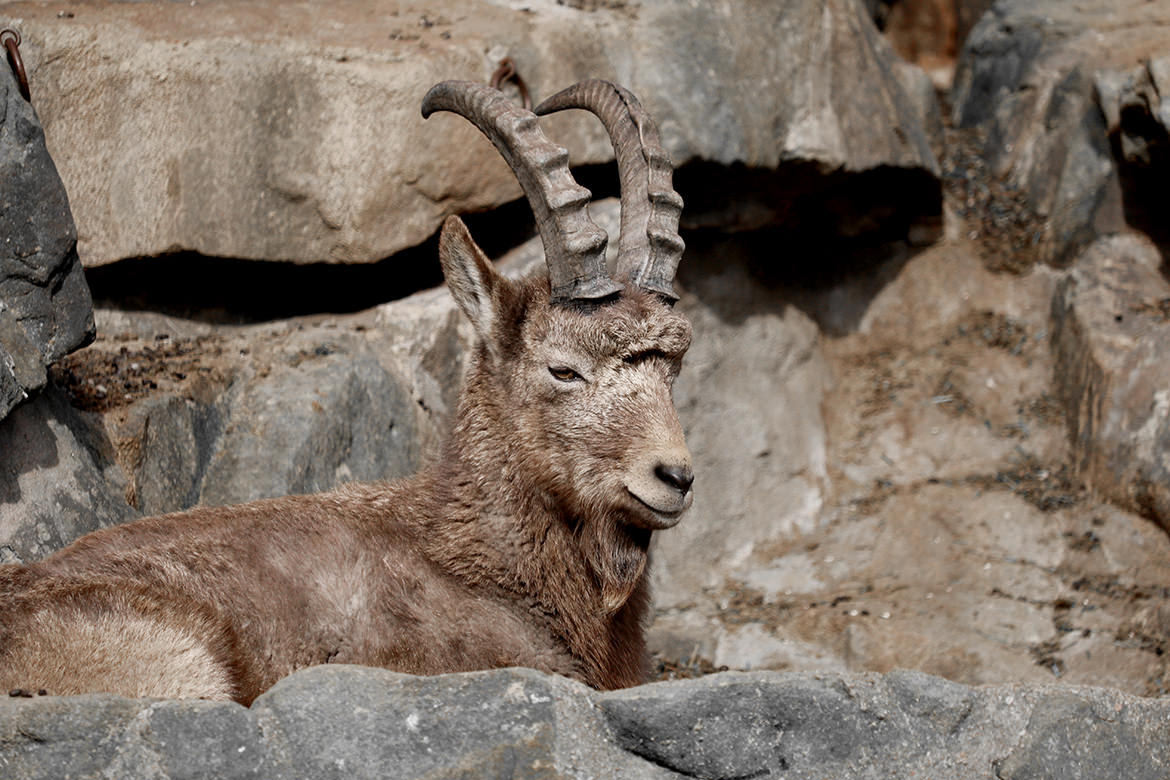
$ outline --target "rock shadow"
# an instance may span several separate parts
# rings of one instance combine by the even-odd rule
[[[114,450],[99,420],[73,408],[63,391],[51,384],[35,396],[16,408],[0,425],[0,560],[31,560],[43,557],[91,531],[138,515],[126,502],[120,469],[114,467]]]
[[[1120,128],[1110,135],[1111,148],[1117,166],[1124,216],[1128,225],[1146,234],[1156,245],[1162,257],[1162,273],[1170,281],[1170,222],[1165,217],[1170,205],[1170,196],[1167,192],[1165,184],[1170,174],[1170,131],[1156,118],[1150,115],[1148,106],[1131,105],[1123,108],[1120,114]]]
[[[928,247],[913,246],[903,240],[875,243],[813,237],[783,228],[728,235],[709,231],[688,231],[683,234],[688,246],[678,273],[679,283],[711,306],[723,320],[736,325],[757,314],[782,315],[788,306],[794,306],[815,322],[824,334],[841,337],[857,330],[871,303],[913,258]]]
[[[58,419],[62,410],[51,388],[43,393],[36,395],[13,409],[0,423],[0,504],[14,504],[22,499],[20,477],[32,470],[53,468],[59,464],[59,458],[56,437],[50,424],[50,419]]]
[[[212,324],[250,324],[310,315],[354,313],[443,284],[436,234],[421,244],[371,264],[301,264],[207,256],[192,252],[179,252],[166,256],[133,258],[87,270],[86,275],[96,306],[131,311],[149,311]],[[462,216],[478,242],[488,255],[494,257],[530,238],[536,230],[527,204],[522,198],[487,212]]]

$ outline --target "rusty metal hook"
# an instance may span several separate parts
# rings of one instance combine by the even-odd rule
[[[526,110],[531,110],[532,106],[531,98],[525,82],[518,73],[514,61],[509,57],[504,57],[490,79],[490,86],[495,89],[500,90],[503,83],[510,81],[514,82],[520,93],[523,106]]]
[[[0,32],[0,43],[7,51],[7,57],[10,65],[17,79],[20,92],[24,99],[31,103],[31,96],[26,71],[18,48],[21,42],[21,37],[18,31],[7,28]]]

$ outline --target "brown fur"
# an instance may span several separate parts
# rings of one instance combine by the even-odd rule
[[[39,563],[0,566],[0,689],[46,689],[53,694],[105,691],[134,696],[230,698],[247,704],[284,675],[316,663],[347,662],[427,674],[521,665],[570,676],[597,688],[610,689],[641,683],[645,672],[643,625],[648,604],[646,564],[651,530],[672,525],[691,498],[662,496],[651,475],[654,462],[690,463],[669,391],[691,337],[688,322],[653,295],[631,290],[614,302],[586,307],[551,306],[546,280],[512,283],[496,275],[457,219],[445,226],[440,256],[453,293],[479,333],[454,427],[440,459],[412,478],[389,484],[350,484],[320,495],[281,498],[222,508],[202,508],[97,531]],[[549,374],[564,363],[582,379],[563,382]]]

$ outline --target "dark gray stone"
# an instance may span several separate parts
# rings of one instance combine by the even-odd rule
[[[42,697],[26,700],[0,700],[0,776],[14,780],[58,780],[62,778],[97,778],[117,760],[120,738],[147,704],[141,701],[101,695],[72,698]]]
[[[76,252],[77,235],[64,187],[45,146],[44,134],[34,109],[21,96],[6,60],[0,62],[0,419],[46,381],[45,366],[93,340],[94,333],[92,302]]]
[[[388,374],[369,352],[339,352],[337,347],[323,342],[287,364],[274,366],[266,376],[247,380],[227,392],[235,398],[226,404],[223,434],[215,443],[200,490],[200,504],[219,505],[290,494],[318,492],[349,480],[367,481],[408,475],[417,468],[419,456],[409,389]]]
[[[276,777],[350,778],[415,777],[530,778],[555,777],[556,698],[567,688],[558,679],[525,670],[496,673],[446,676],[440,679],[411,677],[381,670],[325,666],[289,678],[258,699],[251,709],[265,726],[271,748],[278,748],[272,759]]]
[[[1130,708],[1106,709],[1075,693],[1054,693],[1039,703],[1033,711],[1022,743],[1005,760],[996,763],[996,776],[1005,780],[1096,780],[1107,777],[1131,780],[1164,780],[1170,772],[1170,733],[1165,724],[1149,730]]]
[[[133,472],[135,489],[134,505],[147,516],[189,508],[197,503],[209,460],[224,426],[226,399],[204,402],[174,394],[149,398],[131,408],[126,414],[127,420],[119,426],[119,431],[130,434],[138,455]]]
[[[605,697],[601,704],[622,747],[654,763],[688,776],[713,780],[717,778],[751,778],[839,766],[885,749],[890,743],[912,736],[921,748],[932,746],[928,729],[908,734],[903,720],[860,706],[847,686],[836,680],[825,681],[800,675],[723,674],[693,682],[649,686]]]
[[[970,688],[944,679],[916,672],[898,670],[886,675],[885,682],[897,706],[912,719],[921,719],[929,724],[932,729],[944,736],[955,735],[971,715],[977,698]]]
[[[0,420],[0,552],[0,560],[37,560],[91,531],[135,517],[137,513],[124,501],[125,481],[98,421],[75,410],[60,392],[51,387]]]
[[[435,343],[403,368],[375,354],[375,348],[407,340],[393,325],[376,336],[331,322],[315,327],[293,322],[216,330],[202,342],[184,334],[159,341],[152,332],[141,338],[124,331],[91,347],[84,359],[67,364],[67,386],[81,405],[93,403],[92,388],[103,387],[94,413],[74,410],[62,391],[53,388],[0,424],[0,548],[22,561],[44,557],[89,531],[142,514],[155,515],[203,505],[223,505],[261,498],[322,491],[348,481],[376,481],[409,475],[417,470],[422,450],[437,438],[433,430],[424,438],[418,431],[430,408],[443,406],[441,393],[458,394],[458,364],[443,345],[459,341],[457,334],[431,333]],[[441,389],[433,382],[418,386],[429,373],[422,363],[449,374]],[[153,344],[172,344],[170,351],[152,352]]]

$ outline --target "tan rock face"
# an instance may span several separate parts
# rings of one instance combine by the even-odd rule
[[[944,83],[953,69],[958,47],[958,4],[952,0],[903,0],[892,4],[885,18],[884,31],[899,55],[933,73],[938,73],[939,80]]]
[[[419,114],[420,98],[431,85],[449,77],[486,81],[502,56],[510,55],[538,98],[584,77],[614,78],[640,96],[660,124],[665,145],[679,164],[698,159],[770,169],[793,159],[853,171],[887,167],[936,171],[918,111],[892,73],[894,56],[858,6],[844,0],[692,4],[683,1],[588,4],[474,2],[213,2],[155,2],[82,5],[64,2],[3,4],[3,17],[23,28],[27,60],[50,144],[75,208],[81,257],[88,266],[181,250],[248,259],[348,263],[377,261],[430,236],[447,213],[487,208],[519,197],[519,188],[491,145],[459,117],[438,116],[424,123]],[[575,164],[612,160],[612,152],[600,124],[580,114],[546,120],[552,136],[571,150]]]
[[[1077,459],[1100,448],[1104,420],[1114,420],[1110,442],[1134,444],[1136,428],[1161,429],[1161,417],[1140,392],[1159,377],[1139,348],[1109,350],[1102,334],[1069,346],[1084,359],[1103,364],[1085,407],[1101,409],[1094,439],[1069,442],[1058,386],[1078,379],[1062,355],[1066,339],[1050,318],[1051,304],[1072,281],[1062,273],[1038,266],[1026,277],[987,271],[971,243],[944,243],[822,293],[788,289],[766,318],[777,334],[769,338],[743,279],[731,284],[744,299],[738,315],[711,322],[694,308],[697,338],[679,387],[680,414],[690,381],[700,388],[688,421],[697,474],[695,510],[676,528],[657,539],[654,645],[667,658],[703,657],[731,669],[874,670],[912,668],[977,685],[1004,679],[1110,685],[1155,696],[1166,689],[1162,616],[1170,541],[1161,528],[1090,493],[1077,477]],[[1134,256],[1113,254],[1117,275],[1091,289],[1078,282],[1078,310],[1062,315],[1070,332],[1091,314],[1078,311],[1134,269]],[[1161,450],[1149,439],[1153,462],[1119,458],[1107,484],[1115,501],[1141,468],[1151,471]],[[715,381],[704,363],[705,338],[727,339],[713,351],[726,374],[739,374],[735,386]],[[768,367],[768,348],[789,358],[784,370],[751,371],[750,366]],[[708,308],[716,302],[709,277],[692,290]],[[771,440],[788,477],[781,478],[760,443]],[[1119,390],[1130,387],[1132,413],[1116,405]],[[1116,306],[1093,303],[1092,310],[1112,321]],[[711,429],[726,432],[718,447],[704,440]],[[704,469],[725,461],[729,464],[705,479]],[[1157,303],[1163,296],[1150,286],[1145,297]],[[805,362],[792,359],[803,347],[811,352]]]
[[[1170,346],[1170,286],[1160,271],[1161,257],[1153,245],[1132,235],[1099,240],[1081,258],[1076,269],[1062,284],[1053,305],[1057,353],[1058,387],[1070,412],[1070,428],[1078,466],[1095,487],[1115,501],[1170,528],[1170,462],[1167,458],[1167,446],[1170,441],[1170,377],[1165,356]]]

